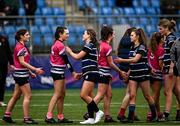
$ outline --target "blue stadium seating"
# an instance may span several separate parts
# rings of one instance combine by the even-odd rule
[[[42,18],[35,18],[35,25],[40,26],[44,24],[44,22]]]
[[[80,10],[84,10],[85,8],[85,4],[84,0],[76,0],[78,6]]]
[[[13,45],[14,47],[16,43],[15,38],[15,33],[11,33],[9,34],[8,35],[9,44],[12,48]]]
[[[124,9],[123,7],[124,14],[127,15],[135,14],[135,13],[134,9],[129,7],[125,7]]]
[[[51,33],[47,33],[43,34],[43,35],[45,46],[51,46],[52,45],[54,41],[53,34]]]
[[[38,35],[34,34],[32,38],[32,42],[34,46],[39,46],[39,47],[43,45],[41,37],[41,35]]]
[[[16,31],[20,30],[21,29],[29,29],[27,28],[29,27],[25,26],[21,25],[23,26],[17,26],[15,27]]]
[[[55,8],[52,8],[54,16],[55,15],[65,15],[64,9],[58,7],[54,7]]]
[[[141,1],[140,0],[141,4],[142,7],[146,7],[150,6],[149,0],[142,0]]]
[[[18,14],[21,16],[24,16],[25,15],[25,11],[24,8],[20,7],[18,10]]]
[[[146,14],[145,9],[142,7],[136,7],[135,10],[136,14],[142,15],[140,14]]]
[[[41,8],[46,6],[45,0],[37,0],[37,5],[40,9]]]
[[[35,16],[39,16],[42,15],[41,12],[40,8],[37,8],[35,12]]]
[[[56,24],[55,19],[56,18],[51,17],[53,18],[47,18],[45,19],[46,25],[52,26],[52,25]]]
[[[40,10],[42,11],[42,15],[48,16],[49,15],[53,15],[53,13],[52,8],[48,7],[44,7]]]
[[[145,8],[148,15],[149,14],[153,14],[153,15],[157,14],[156,9],[153,7],[147,7]]]
[[[160,6],[160,1],[158,0],[151,0],[151,4],[153,8],[154,7],[159,8]]]
[[[74,45],[78,45],[77,41],[78,43],[77,39],[79,38],[74,34],[71,34],[70,32],[70,36],[68,40],[67,39],[67,44],[70,46]]]
[[[8,34],[6,35],[11,34],[15,34],[16,31],[14,26],[8,26],[4,27],[4,30],[5,34]]]
[[[34,35],[40,35],[40,31],[38,27],[38,26],[35,25],[30,27],[30,31],[32,34],[34,38]]]
[[[85,27],[81,26],[78,26],[78,24],[75,28],[76,33],[79,34],[83,34],[85,30]]]
[[[62,25],[62,27],[65,23],[65,18],[63,17],[57,17],[56,20],[56,24],[58,25]]]
[[[133,6],[135,7],[139,7],[140,5],[140,1],[138,0],[133,0]]]
[[[115,0],[107,0],[107,3],[108,7],[112,7],[112,9],[115,5]]]
[[[98,0],[98,4],[100,8],[102,7],[106,7],[107,5],[106,6],[106,1],[104,0]]]
[[[110,7],[103,7],[102,10],[102,14],[105,15],[112,15],[113,11],[112,13],[112,8]]]
[[[95,2],[94,0],[85,0],[84,3],[85,1],[85,5],[90,7],[91,8],[96,7]]]
[[[49,33],[47,34],[52,34],[52,32],[49,26],[45,25],[43,25],[39,27],[41,34],[44,34],[42,35]]]

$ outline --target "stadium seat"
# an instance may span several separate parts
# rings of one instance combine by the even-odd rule
[[[37,0],[37,7],[42,8],[46,6],[45,0]]]
[[[158,0],[151,0],[151,3],[152,7],[159,8],[160,6],[160,1]]]
[[[139,0],[133,0],[133,5],[134,7],[138,7],[141,6],[139,2]]]
[[[98,0],[98,4],[100,8],[105,7],[106,7],[106,0]]]
[[[142,7],[136,7],[135,10],[136,14],[141,15],[142,14],[146,14],[145,9]]]
[[[87,7],[91,8],[96,7],[95,2],[94,0],[86,0],[84,1],[86,6]]]
[[[70,35],[73,34],[77,33],[76,32],[76,27],[74,25],[70,25],[69,24],[68,29],[70,33]]]
[[[142,7],[146,7],[150,6],[149,0],[140,0],[141,4]]]
[[[119,14],[124,14],[123,9],[119,7],[117,9],[119,12]]]
[[[24,16],[25,15],[25,11],[24,8],[20,7],[18,10],[19,17],[20,16]]]
[[[106,18],[106,21],[108,25],[113,25],[115,22],[113,18]]]
[[[137,24],[139,24],[138,19],[135,17],[129,17],[129,24],[133,26]]]
[[[120,20],[119,20],[121,24],[128,24],[129,22],[129,20],[128,19],[123,17],[124,18],[120,18]]]
[[[11,47],[15,46],[16,43],[15,38],[15,33],[10,33],[9,35],[8,33],[8,38],[9,44]]]
[[[109,8],[110,6],[112,9],[115,5],[115,0],[107,0],[107,4]]]
[[[76,0],[77,2],[78,7],[80,10],[84,10],[85,8],[85,4],[84,0]]]
[[[43,36],[45,46],[51,46],[54,41],[54,38],[52,33],[48,34],[50,33],[45,33]]]
[[[57,17],[56,19],[56,23],[57,25],[61,25],[64,26],[65,22],[65,18],[63,17]]]
[[[47,25],[51,26],[56,24],[55,19],[56,18],[50,17],[45,19],[46,25]]]
[[[106,18],[104,18],[100,17],[99,19],[98,17],[98,24],[103,25],[103,24],[107,24]]]
[[[74,34],[71,34],[69,39],[67,41],[68,46],[70,46],[77,45],[78,39],[77,41],[78,37]]]
[[[103,7],[102,10],[102,14],[105,15],[112,15],[112,8],[110,7]]]
[[[146,28],[147,34],[151,35],[152,33],[157,31],[157,30],[156,26],[152,25],[147,25]]]
[[[55,8],[52,8],[54,16],[55,15],[65,15],[65,13],[63,9],[58,7],[53,7]]]
[[[78,26],[78,24],[75,28],[76,33],[79,34],[83,34],[85,30],[85,27],[81,26]]]
[[[145,8],[148,15],[149,14],[153,14],[153,15],[157,14],[156,9],[153,7],[147,7]]]
[[[14,26],[8,26],[4,27],[4,30],[5,34],[8,34],[6,35],[11,34],[15,34],[16,31]]]
[[[34,34],[32,37],[32,40],[33,46],[37,46],[41,47],[43,44],[41,39],[41,35],[40,34],[38,35]]]
[[[22,26],[24,25],[20,26],[16,26],[15,30],[16,28],[16,32],[17,31],[21,29],[28,29],[27,26]]]
[[[44,22],[42,18],[35,18],[35,25],[39,26],[44,25]]]
[[[35,12],[35,16],[39,16],[42,15],[41,12],[40,8],[37,8]]]
[[[123,9],[125,15],[135,14],[135,13],[134,9],[129,7],[126,7],[124,8]]]
[[[48,16],[49,15],[53,15],[53,13],[52,8],[48,7],[45,7],[41,9],[42,13],[42,15]]]
[[[151,23],[150,22],[148,18],[146,17],[140,17],[139,20],[139,24],[147,25]]]
[[[34,25],[30,27],[30,32],[31,32],[33,36],[38,34],[39,35],[40,35],[40,31],[38,27],[35,25]]]
[[[45,25],[39,27],[40,29],[41,34],[43,35],[49,33],[47,34],[52,34],[52,32],[49,26]]]

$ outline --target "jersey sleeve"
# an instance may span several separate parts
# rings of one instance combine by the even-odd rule
[[[59,45],[58,48],[59,55],[61,56],[65,54],[65,46],[63,45]]]
[[[83,48],[82,50],[87,53],[89,53],[92,49],[90,45],[91,44],[86,44]]]
[[[26,52],[26,48],[24,47],[19,47],[17,50],[18,53],[17,54],[18,57],[23,56],[25,56]]]
[[[146,56],[145,55],[147,51],[144,45],[140,45],[138,51],[137,49],[137,54],[141,54],[142,56]]]
[[[111,56],[112,54],[112,48],[113,47],[109,46],[105,49],[106,53],[106,56]]]

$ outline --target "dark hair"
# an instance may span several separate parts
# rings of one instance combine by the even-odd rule
[[[159,43],[162,41],[163,35],[161,34],[162,33],[156,32],[152,34],[150,41],[150,48],[153,54],[156,50],[158,44],[159,46]]]
[[[91,42],[94,44],[98,43],[97,42],[96,33],[93,29],[88,29],[86,30],[88,35],[90,35]]]
[[[158,25],[158,26],[162,26],[164,28],[168,28],[169,31],[174,30],[172,31],[176,31],[175,26],[176,26],[175,22],[171,21],[167,19],[161,19]]]
[[[56,29],[55,34],[54,38],[55,36],[55,40],[58,40],[60,38],[59,33],[63,34],[64,32],[67,28],[67,27],[58,26]]]
[[[139,41],[140,43],[145,45],[146,47],[147,43],[147,38],[145,33],[142,28],[138,28],[140,29],[132,29],[132,32],[136,32],[134,33],[139,36]]]
[[[123,36],[123,37],[128,36],[130,37],[130,35],[132,31],[133,30],[137,28],[134,27],[130,27],[132,28],[128,28],[125,32]]]
[[[21,37],[20,38],[21,34],[23,36],[29,31],[25,29],[21,29],[17,31],[15,35],[15,39],[16,41],[20,41]]]
[[[109,35],[112,35],[113,33],[113,29],[110,27],[106,25],[104,25],[101,29],[101,40],[105,41],[106,40],[108,39]]]

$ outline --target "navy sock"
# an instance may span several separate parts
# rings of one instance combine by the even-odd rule
[[[130,104],[129,106],[129,110],[128,119],[133,120],[134,120],[134,116],[135,108],[135,104]]]
[[[149,105],[152,115],[152,118],[154,118],[158,115],[156,113],[156,109],[155,104],[151,104],[153,105]]]

